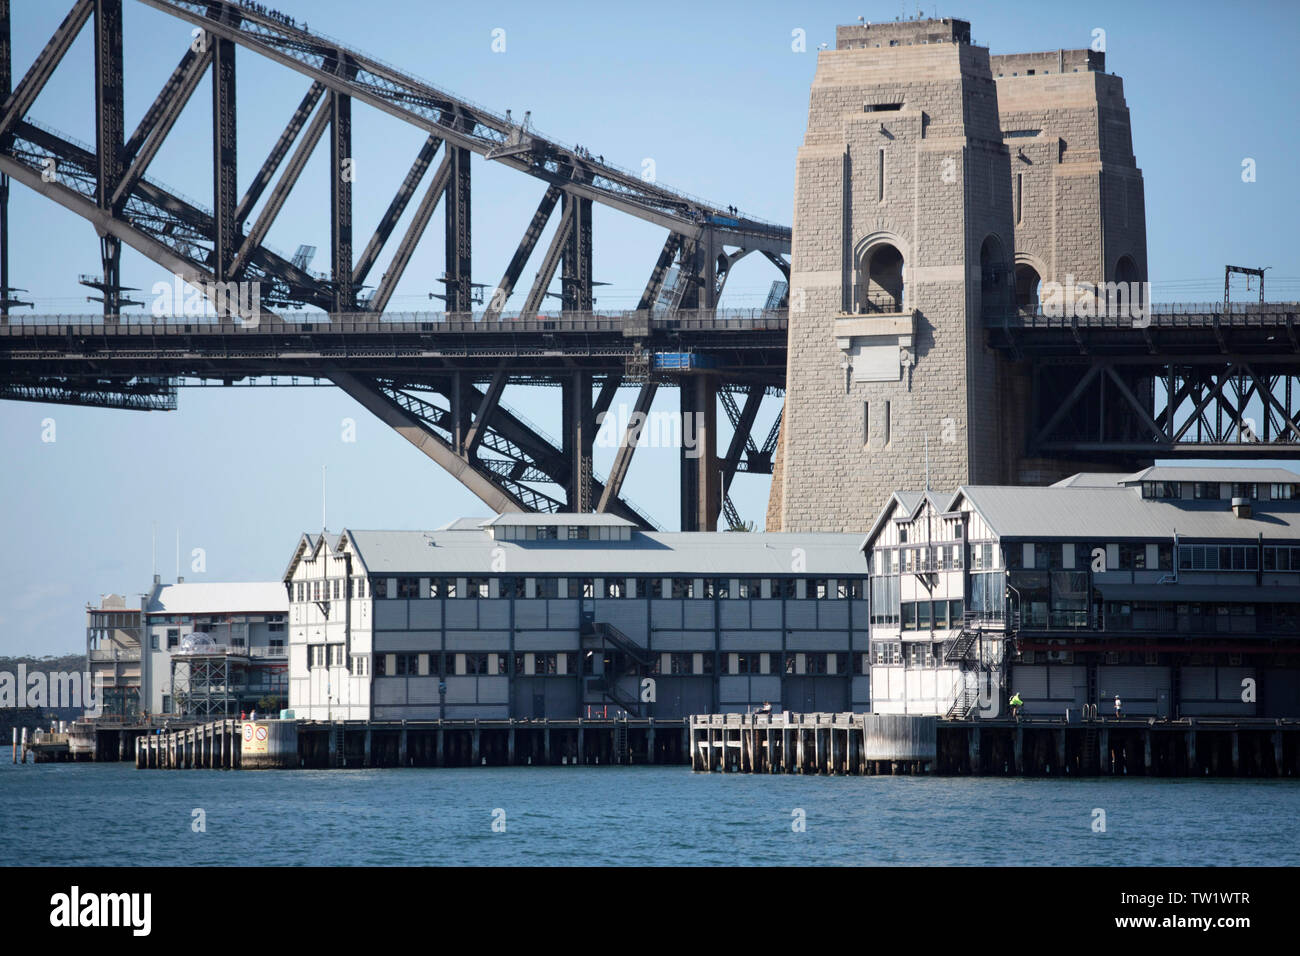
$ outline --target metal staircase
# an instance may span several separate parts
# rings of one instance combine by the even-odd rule
[[[588,687],[601,692],[606,699],[614,703],[631,715],[641,716],[641,702],[618,686],[618,680],[622,677],[634,675],[639,679],[653,660],[654,655],[649,649],[638,643],[611,623],[594,621],[588,618],[583,620],[582,633],[584,644],[598,640],[602,648],[611,647],[623,653],[632,666],[621,673],[607,673],[602,677],[588,682]]]

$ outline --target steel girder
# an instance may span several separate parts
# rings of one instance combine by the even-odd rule
[[[483,392],[459,375],[448,375],[441,382],[410,384],[333,370],[331,377],[341,388],[465,485],[477,497],[498,513],[513,511],[558,512],[568,510],[567,490],[557,494],[533,486],[538,483],[568,489],[574,470],[573,459],[552,440],[499,402],[500,393],[508,379],[503,370]],[[614,498],[609,509],[645,528],[654,527],[649,518],[622,499]],[[591,482],[593,493],[603,493],[605,485],[593,475]],[[470,406],[479,409],[472,421],[459,411]]]
[[[262,302],[273,306],[307,304],[338,314],[356,312],[358,292],[438,148],[446,143],[446,156],[372,302],[372,311],[383,311],[437,202],[447,194],[447,310],[468,313],[474,296],[470,272],[470,156],[475,152],[546,181],[546,193],[493,301],[499,315],[557,201],[564,203],[562,223],[529,298],[535,313],[560,265],[563,309],[586,312],[593,306],[591,210],[596,201],[668,228],[670,235],[647,290],[655,290],[676,256],[696,293],[689,302],[714,304],[731,265],[748,251],[761,251],[776,263],[789,248],[788,228],[722,216],[722,210],[607,165],[584,150],[567,149],[524,128],[257,10],[221,0],[141,0],[201,28],[129,140],[122,125],[121,0],[79,0],[14,93],[0,88],[0,193],[11,176],[89,220],[102,235],[106,316],[120,312],[119,258],[122,241],[195,286],[241,279],[263,283]],[[353,97],[430,131],[429,138],[359,261],[354,261],[352,244],[350,106]],[[313,83],[242,198],[237,192],[236,90],[235,51],[237,44],[305,74]],[[327,114],[331,133],[331,280],[323,281],[265,248],[263,241],[322,132],[320,118]],[[213,210],[206,211],[147,178],[146,171],[207,69],[211,69],[213,103]],[[95,18],[97,147],[92,151],[23,118],[83,26]],[[570,387],[577,417],[565,427],[570,453],[563,473],[529,466],[563,486],[570,504],[586,510],[605,497],[611,510],[628,510],[590,474],[590,443],[594,430],[589,378]],[[294,156],[247,235],[245,224],[292,148]],[[294,143],[327,91],[329,98],[295,150]],[[488,443],[481,425],[471,432],[470,454]],[[492,387],[478,399],[489,416],[494,402]],[[43,385],[52,396],[65,386],[49,379]],[[131,403],[128,378],[114,379]],[[7,263],[0,262],[0,285],[7,285]],[[56,176],[39,176],[52,161]],[[607,406],[614,388],[601,391]],[[87,387],[87,402],[100,402]],[[724,242],[739,251],[722,253]]]
[[[731,216],[726,209],[683,195],[590,156],[589,152],[566,147],[493,113],[320,36],[259,11],[218,0],[140,0],[151,7],[193,23],[348,95],[447,139],[449,143],[498,161],[571,192],[694,238],[712,227],[726,242],[759,251],[789,253],[790,228]],[[350,75],[340,75],[335,66],[342,55],[356,70]]]
[[[1074,363],[1054,362],[1037,364],[1033,371],[1033,401],[1028,450],[1030,456],[1067,454],[1127,460],[1137,458],[1287,458],[1300,453],[1300,361],[1241,357],[1213,359],[1192,362],[1185,357],[1161,362],[1102,359]]]

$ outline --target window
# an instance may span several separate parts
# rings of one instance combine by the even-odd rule
[[[398,598],[415,598],[419,597],[419,579],[414,577],[398,577],[396,586]]]
[[[537,540],[553,540],[557,539],[557,528],[554,526],[539,526],[537,529]]]
[[[579,596],[585,598],[591,598],[595,597],[595,589],[594,578],[585,578],[573,579],[577,586],[578,593],[575,595],[571,586],[569,596],[572,597]]]
[[[740,598],[751,599],[756,599],[761,598],[762,594],[761,579],[757,578],[743,578],[738,581],[738,588],[736,596]]]
[[[269,647],[271,651],[283,651],[285,644],[284,639],[271,639],[269,642]]]
[[[374,578],[371,583],[371,591],[374,598],[387,598],[387,578]]]
[[[635,578],[636,597],[640,599],[649,598],[656,598],[660,596],[660,583],[661,579],[644,577]]]
[[[332,644],[328,646],[329,667],[341,667],[344,663],[344,646],[341,644]]]
[[[717,578],[708,580],[711,585],[712,593],[710,596],[722,599],[726,599],[730,597],[730,578]]]
[[[772,597],[777,598],[794,599],[797,595],[797,581],[793,578],[777,578],[772,580]]]
[[[166,634],[168,651],[174,648],[179,644],[179,629],[175,628],[168,628]]]
[[[1252,499],[1258,498],[1258,485],[1255,483],[1232,483],[1232,497],[1242,497]]]
[[[622,598],[627,596],[627,583],[625,578],[603,578],[605,598]]]
[[[948,614],[951,627],[955,628],[961,625],[964,618],[964,602],[959,599],[948,601]]]
[[[159,638],[157,634],[153,634],[155,635],[151,635],[151,650],[155,651],[159,651]]]
[[[694,597],[694,579],[690,578],[671,578],[672,598],[690,598]]]
[[[325,666],[326,656],[326,650],[325,645],[313,645],[308,648],[309,656],[309,667],[321,667]]]
[[[1141,570],[1146,568],[1146,544],[1123,544],[1118,545],[1119,557],[1119,569],[1124,570]]]
[[[823,578],[816,579],[808,579],[806,583],[806,596],[810,599],[824,600],[829,597],[828,584],[828,580]]]
[[[524,598],[526,595],[526,579],[522,577],[507,576],[500,579],[499,588],[499,596],[503,598]]]
[[[419,655],[414,653],[400,653],[395,655],[396,663],[396,676],[418,676],[419,669],[418,664]]]
[[[901,642],[895,641],[873,641],[871,645],[874,664],[888,665],[901,663]]]
[[[463,597],[474,598],[485,598],[489,597],[489,579],[485,577],[473,577],[467,579],[466,593]]]
[[[864,106],[864,112],[875,112],[898,111],[902,110],[903,104],[901,102],[897,103],[869,104]]]
[[[1194,497],[1197,499],[1219,499],[1221,496],[1220,484],[1216,482],[1196,482],[1194,485]]]
[[[535,583],[535,593],[538,598],[558,598],[560,579],[556,578],[538,578]]]
[[[1292,500],[1295,496],[1296,488],[1296,484],[1275,484],[1270,484],[1270,498],[1277,500]]]
[[[1174,499],[1181,498],[1181,483],[1165,481],[1143,481],[1142,486],[1142,497],[1150,499]]]
[[[901,626],[903,630],[913,630],[917,629],[917,605],[913,602],[901,603]]]
[[[568,531],[568,540],[585,540],[589,539],[589,528],[585,526],[569,526]]]
[[[1253,545],[1220,546],[1212,545],[1179,545],[1179,570],[1244,571],[1253,571],[1258,569],[1258,548]]]
[[[369,658],[365,655],[352,655],[352,662],[351,671],[354,675],[364,677],[369,675]]]

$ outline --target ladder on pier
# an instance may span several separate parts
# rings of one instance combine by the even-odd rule
[[[631,759],[628,726],[626,720],[615,721],[614,730],[614,761],[619,764],[631,764]]]
[[[1098,749],[1098,734],[1096,728],[1089,726],[1084,733],[1083,748],[1080,762],[1082,775],[1094,775],[1100,773],[1100,759]]]
[[[344,725],[340,722],[336,722],[331,728],[332,742],[331,751],[332,755],[331,760],[332,766],[336,768],[345,766],[345,736]]]

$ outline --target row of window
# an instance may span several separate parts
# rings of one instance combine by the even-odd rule
[[[595,653],[518,652],[513,657],[507,652],[403,652],[390,654],[375,653],[373,674],[377,677],[490,675],[542,676],[591,675],[595,673]],[[836,652],[803,652],[782,654],[773,652],[725,652],[718,654],[723,675],[846,675],[851,663],[855,674],[866,674],[867,655]],[[674,652],[654,655],[647,670],[652,675],[711,675],[715,673],[713,652]],[[343,661],[343,644],[311,645],[308,656],[310,667],[340,667]],[[353,655],[350,671],[354,676],[369,676],[369,655]]]
[[[1261,483],[1190,482],[1192,496],[1196,499],[1248,498],[1258,500]],[[1150,499],[1182,499],[1185,483],[1176,481],[1143,481],[1142,486],[1142,497]],[[1300,495],[1294,483],[1272,483],[1267,485],[1270,500],[1290,500]]]
[[[739,578],[691,578],[687,577],[533,578],[504,576],[497,579],[497,595],[502,598],[526,598],[531,581],[534,598],[627,598],[632,597],[666,599],[762,599],[765,592],[773,599],[793,599],[799,596],[798,582],[803,579],[805,600],[863,599],[865,595],[865,578]],[[399,576],[390,596],[389,578],[375,578],[370,583],[370,596],[377,599],[460,598],[487,598],[491,596],[491,579],[484,577],[429,577]],[[294,594],[297,601],[322,601],[367,596],[365,578],[333,579],[295,582]]]
[[[963,600],[937,600],[935,601],[903,602],[900,606],[900,626],[902,630],[919,630],[957,628],[961,626],[963,618]]]

